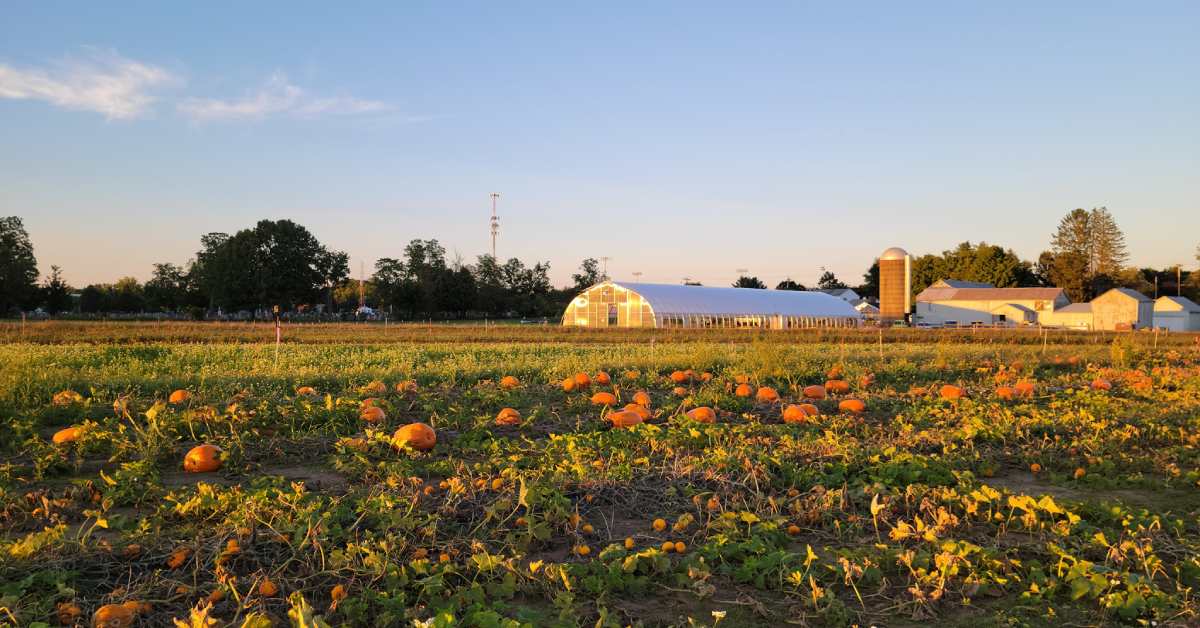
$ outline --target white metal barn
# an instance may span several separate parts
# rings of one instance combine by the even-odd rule
[[[567,307],[562,320],[563,326],[599,327],[710,328],[742,328],[787,329],[817,327],[857,327],[864,317],[849,304],[840,298],[819,292],[616,282],[607,281],[591,287],[576,296]]]
[[[1171,331],[1200,331],[1200,306],[1186,297],[1178,296],[1163,296],[1155,301],[1153,319],[1155,327],[1167,329]]]

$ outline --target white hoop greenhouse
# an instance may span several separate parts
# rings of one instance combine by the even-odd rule
[[[606,281],[591,287],[576,296],[567,307],[562,320],[564,326],[598,327],[727,328],[793,329],[821,327],[856,327],[863,321],[862,315],[844,300],[821,292],[712,287],[665,284],[631,283]]]

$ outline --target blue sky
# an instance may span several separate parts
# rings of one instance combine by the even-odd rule
[[[154,261],[186,262],[206,231],[236,231],[261,218],[292,217],[369,269],[377,257],[397,255],[412,237],[435,238],[468,261],[488,249],[488,193],[501,192],[499,256],[551,261],[554,281],[563,285],[583,257],[611,256],[610,275],[671,283],[687,275],[713,285],[731,282],[741,267],[773,284],[786,277],[812,283],[824,265],[854,284],[879,250],[897,244],[916,254],[944,250],[963,240],[996,242],[1034,259],[1069,208],[1106,205],[1125,229],[1134,264],[1195,267],[1200,234],[1200,3],[785,3],[384,3],[343,8],[340,3],[38,3],[8,6],[0,23],[0,214],[23,215],[44,271],[58,263],[77,286],[130,274],[145,280]]]

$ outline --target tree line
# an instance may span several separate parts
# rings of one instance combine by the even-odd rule
[[[268,310],[276,304],[286,311],[360,315],[360,304],[396,319],[448,319],[558,316],[576,293],[605,279],[596,259],[585,258],[569,287],[554,289],[549,278],[550,263],[541,261],[528,265],[515,257],[503,262],[488,255],[480,255],[470,264],[456,255],[452,260],[438,240],[413,239],[397,256],[378,259],[369,278],[351,278],[347,253],[327,248],[306,228],[290,220],[265,220],[235,233],[207,233],[200,238],[200,248],[186,264],[154,263],[151,278],[143,283],[130,276],[77,289],[69,285],[56,265],[41,279],[31,240],[19,216],[0,217],[0,315],[40,308],[50,314],[77,312],[84,314],[170,312],[201,318],[212,314]],[[1013,250],[984,242],[964,242],[949,250],[913,257],[913,294],[944,278],[986,282],[1000,287],[1053,286],[1063,287],[1073,301],[1086,301],[1114,286],[1129,287],[1148,295],[1177,293],[1176,277],[1182,278],[1180,292],[1196,300],[1200,295],[1200,273],[1129,266],[1124,236],[1107,208],[1075,209],[1062,218],[1049,241],[1050,247],[1034,262],[1021,259]],[[879,297],[879,267],[876,259],[857,285],[849,285],[824,268],[816,289],[852,288],[862,297]],[[757,289],[768,288],[758,277],[742,276],[733,287]],[[788,278],[774,286],[780,290],[805,290],[809,288]]]

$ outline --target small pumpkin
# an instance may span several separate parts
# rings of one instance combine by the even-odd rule
[[[810,415],[806,409],[800,405],[790,404],[784,408],[782,415],[783,421],[790,424],[805,423]]]
[[[81,427],[73,426],[58,431],[53,435],[52,440],[53,444],[60,445],[77,441],[82,435],[83,431]]]
[[[607,372],[599,371],[592,380],[599,385],[607,385],[611,384],[611,377]]]
[[[643,422],[643,418],[639,413],[629,410],[620,410],[622,411],[613,412],[607,415],[606,420],[611,423],[614,428],[624,428],[639,424]]]
[[[73,404],[83,402],[83,397],[78,392],[68,389],[56,393],[52,398],[52,404],[56,406],[68,406]]]
[[[826,391],[824,387],[819,385],[811,385],[804,388],[802,392],[804,397],[808,399],[818,400],[826,398]]]
[[[996,389],[996,393],[997,397],[1003,400],[1010,400],[1014,399],[1016,395],[1016,391],[1011,387],[1005,386],[1001,386]]]
[[[403,380],[395,384],[394,389],[397,393],[408,395],[417,393],[419,389],[417,382],[413,380]]]
[[[754,389],[750,385],[746,383],[742,383],[737,386],[735,390],[735,396],[743,398],[748,398],[754,394]]]
[[[644,421],[650,419],[652,415],[649,409],[641,405],[634,403],[629,403],[624,408],[625,411],[631,411],[637,413]]]
[[[577,386],[576,380],[572,377],[568,377],[562,381],[561,385],[563,390],[568,393],[572,392],[576,390]]]
[[[1016,395],[1022,397],[1031,397],[1034,393],[1036,389],[1036,386],[1034,382],[1027,380],[1020,380],[1015,384],[1013,388]]]
[[[681,386],[677,386],[672,389],[672,392],[674,395],[682,397],[688,395],[688,389]]]
[[[183,462],[184,471],[190,473],[204,473],[218,471],[224,462],[221,460],[222,448],[209,444],[201,444],[188,451]]]
[[[638,391],[632,396],[632,401],[637,404],[647,408],[651,407],[651,398],[646,391]]]
[[[182,389],[178,389],[171,393],[168,399],[169,403],[174,404],[181,404],[190,399],[192,395],[189,391]]]
[[[592,382],[590,377],[587,373],[579,372],[574,377],[577,388],[582,389],[589,388]]]
[[[148,609],[148,605],[132,601],[128,601],[120,604],[107,604],[97,609],[93,616],[92,628],[126,628],[133,625],[140,613]]]
[[[603,392],[598,392],[592,395],[591,402],[594,405],[614,406],[617,402],[617,398],[613,393],[602,391]]]
[[[862,400],[856,399],[844,399],[839,404],[839,410],[854,414],[859,414],[866,411],[866,405]]]
[[[950,384],[945,384],[939,390],[939,394],[942,399],[953,401],[961,399],[965,396],[965,392],[961,387]]]
[[[378,423],[384,421],[386,418],[386,413],[382,408],[373,405],[362,408],[360,415],[360,419],[372,423]]]
[[[681,384],[687,381],[688,378],[686,373],[684,371],[676,370],[671,373],[669,377],[671,381],[677,384]]]
[[[437,440],[436,431],[430,426],[421,422],[415,422],[400,427],[393,436],[392,443],[398,448],[407,445],[421,451],[431,450],[435,445]]]
[[[265,597],[271,597],[276,595],[279,591],[278,587],[269,577],[264,579],[259,583],[258,590],[259,594]]]
[[[311,386],[302,386],[296,389],[297,396],[315,396],[319,393]]]
[[[711,407],[705,406],[701,406],[692,409],[686,412],[686,416],[691,420],[702,423],[716,423],[716,413]]]
[[[495,420],[495,424],[501,426],[509,426],[518,425],[522,419],[520,412],[513,408],[506,407],[499,411]]]
[[[387,393],[388,389],[385,383],[378,380],[374,380],[360,388],[360,392],[363,394],[375,396],[381,396]]]
[[[1112,384],[1109,380],[1102,378],[1095,378],[1091,383],[1091,389],[1099,391],[1110,391],[1112,388]]]
[[[771,387],[760,387],[755,394],[756,401],[759,403],[775,403],[780,400],[780,396],[777,390]]]
[[[830,379],[825,384],[825,388],[828,394],[844,394],[850,391],[850,383],[841,379]]]
[[[499,384],[500,388],[507,390],[511,390],[520,386],[520,381],[515,376],[507,375],[500,379]]]
[[[626,370],[623,375],[625,379],[630,381],[637,380],[641,375],[639,371],[635,370]]]

